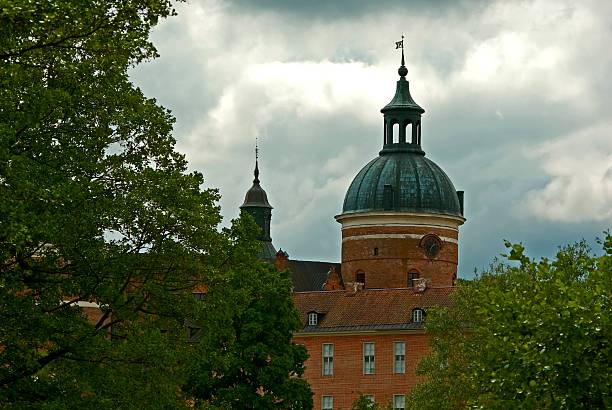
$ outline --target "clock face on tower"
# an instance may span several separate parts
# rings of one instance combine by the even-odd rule
[[[426,256],[430,259],[434,259],[438,254],[440,250],[441,246],[441,241],[438,236],[431,234],[424,236],[421,240],[420,245],[424,251]]]

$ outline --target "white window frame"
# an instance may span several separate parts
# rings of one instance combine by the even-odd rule
[[[368,394],[363,396],[365,397],[365,398],[369,400],[372,405],[376,404],[375,403],[375,396],[372,394]]]
[[[333,396],[327,395],[325,395],[321,397],[321,409],[324,410],[333,410]]]
[[[412,311],[412,322],[415,323],[421,323],[423,322],[424,312],[422,309],[418,308],[417,308]]]
[[[404,374],[406,367],[406,341],[394,341],[393,360],[394,364],[393,368],[394,370],[394,374]],[[397,349],[400,345],[402,349]]]
[[[363,375],[375,374],[375,342],[363,342],[363,360],[362,358],[363,365]],[[371,345],[371,350],[369,349]]]
[[[399,394],[393,396],[393,409],[396,410],[405,410],[405,395],[401,394]],[[400,399],[401,397],[402,407],[398,407],[398,399]]]
[[[315,312],[312,312],[308,313],[308,325],[311,326],[316,326],[318,323],[318,314]]]
[[[333,376],[334,364],[334,344],[330,343],[323,343],[322,346],[322,376]],[[325,346],[329,346],[328,350]]]

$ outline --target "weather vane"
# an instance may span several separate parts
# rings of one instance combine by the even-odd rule
[[[405,67],[404,50],[404,36],[402,33],[401,39],[402,37],[401,41],[399,41],[395,42],[396,46],[396,50],[401,48],[402,56],[401,62],[401,66],[398,72],[401,77],[405,77],[406,76],[408,71]]]
[[[403,48],[404,48],[403,44],[404,36],[403,33],[401,37],[403,39],[400,41],[395,42],[396,46],[396,49],[400,49],[401,47],[402,51],[403,54]]]

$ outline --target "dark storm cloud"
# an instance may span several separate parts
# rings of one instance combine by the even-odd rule
[[[264,11],[288,14],[305,18],[313,18],[329,20],[333,19],[358,17],[374,12],[391,11],[399,9],[408,10],[420,13],[434,14],[449,10],[468,10],[480,7],[486,4],[487,0],[438,0],[434,1],[428,0],[380,0],[376,1],[368,0],[323,0],[301,1],[277,0],[231,0],[238,9],[248,12]]]

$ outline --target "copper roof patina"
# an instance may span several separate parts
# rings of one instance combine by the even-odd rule
[[[423,155],[413,152],[389,152],[378,157],[369,162],[356,176],[349,187],[345,196],[343,208],[343,213],[383,211],[447,214],[457,216],[462,216],[459,198],[451,180],[440,167]],[[385,189],[392,194],[385,197]]]

